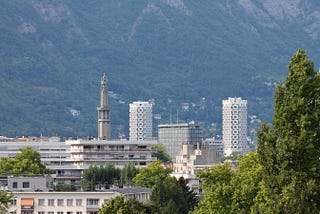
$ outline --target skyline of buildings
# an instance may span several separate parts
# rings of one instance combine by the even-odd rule
[[[81,139],[67,139],[63,141],[57,137],[49,138],[42,137],[38,138],[21,138],[17,141],[10,139],[0,138],[0,157],[13,157],[28,145],[40,153],[41,160],[47,168],[55,171],[48,180],[54,184],[73,185],[77,187],[77,191],[81,191],[81,179],[84,171],[93,165],[98,166],[110,163],[119,168],[123,168],[126,164],[133,163],[135,167],[144,167],[156,159],[152,154],[157,151],[151,146],[158,144],[162,144],[172,159],[173,165],[173,171],[172,176],[185,178],[191,189],[200,194],[199,180],[196,176],[197,172],[211,166],[221,163],[223,155],[229,155],[233,152],[246,152],[247,128],[247,101],[240,98],[229,98],[223,101],[223,140],[214,138],[204,140],[201,126],[195,122],[171,124],[158,124],[158,140],[153,139],[152,128],[152,103],[140,101],[130,103],[129,108],[129,139],[112,140],[110,130],[110,109],[108,105],[108,81],[105,73],[100,80],[100,105],[97,109],[98,113],[98,136]],[[150,191],[145,189],[129,190],[112,190],[99,193],[90,192],[77,194],[76,199],[71,197],[72,193],[60,192],[50,192],[47,188],[45,192],[37,193],[39,182],[30,178],[16,178],[10,182],[11,176],[6,187],[20,189],[15,193],[16,201],[11,208],[27,213],[35,211],[44,214],[47,209],[49,214],[55,211],[82,214],[87,213],[96,214],[99,208],[108,201],[104,197],[110,198],[120,194],[130,197],[141,197],[141,201],[148,200],[150,196]],[[43,181],[43,185],[49,183]]]

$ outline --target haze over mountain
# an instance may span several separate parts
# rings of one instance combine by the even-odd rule
[[[99,79],[105,72],[109,79],[110,100],[113,135],[127,134],[128,118],[128,103],[137,100],[155,100],[154,113],[162,115],[158,123],[170,122],[178,113],[180,121],[196,120],[203,122],[206,129],[210,128],[212,123],[221,123],[221,100],[236,95],[248,100],[248,115],[255,115],[262,120],[270,122],[272,115],[273,91],[276,82],[283,79],[287,72],[287,66],[292,55],[299,48],[307,49],[311,59],[318,61],[320,29],[320,2],[315,0],[205,0],[201,1],[183,0],[111,0],[107,1],[97,0],[84,1],[60,0],[55,1],[25,0],[1,0],[0,5],[0,72],[1,95],[0,110],[0,135],[14,136],[19,135],[91,135],[96,136],[97,125],[96,120],[99,95]]]

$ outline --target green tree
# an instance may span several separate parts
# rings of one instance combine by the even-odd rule
[[[202,184],[201,186],[204,192],[204,198],[200,201],[199,206],[195,209],[194,213],[199,214],[210,213],[214,214],[227,213],[231,213],[232,207],[232,198],[234,190],[232,186],[231,181],[235,173],[231,168],[231,163],[227,162],[216,166],[215,167],[207,168],[202,171],[198,175],[200,179]]]
[[[25,174],[29,175],[42,174],[48,174],[53,172],[47,168],[46,170],[46,166],[41,162],[41,157],[39,153],[40,152],[34,151],[31,147],[27,147],[23,149],[22,149],[20,153],[17,154],[15,158],[12,158],[4,157],[0,159],[0,173],[3,174]]]
[[[302,50],[298,50],[298,52],[293,56],[289,65],[289,73],[284,84],[279,83],[276,90],[273,128],[264,125],[259,133],[259,143],[258,152],[263,168],[263,190],[259,196],[259,202],[256,209],[262,212],[266,211],[270,213],[320,213],[320,163],[319,159],[320,155],[320,131],[319,127],[320,115],[320,76],[319,72],[315,72],[313,62],[308,59],[306,51]]]
[[[204,198],[196,209],[194,213],[239,213],[246,214],[251,212],[254,204],[254,201],[260,189],[260,183],[262,179],[261,170],[262,172],[262,167],[259,161],[257,153],[251,152],[243,156],[238,156],[238,163],[237,170],[233,170],[230,162],[229,162],[206,169],[198,174],[202,184],[201,186],[204,191]]]
[[[121,170],[116,168],[113,164],[107,164],[103,166],[91,166],[83,172],[83,177],[81,181],[81,185],[83,190],[86,191],[93,191],[97,189],[105,188],[108,189],[112,184],[118,185],[120,178]]]
[[[178,180],[173,177],[167,177],[166,179],[161,181],[160,183],[156,185],[152,192],[150,200],[151,200],[151,204],[153,209],[153,213],[168,213],[168,210],[170,210],[170,213],[174,213],[185,214],[193,210],[194,206],[197,205],[198,201],[196,195],[187,185],[186,181],[182,177]]]
[[[133,182],[133,179],[139,171],[138,168],[135,167],[134,163],[128,163],[130,164],[126,164],[123,169],[121,169],[120,186],[132,186]]]
[[[172,161],[170,156],[167,152],[165,148],[162,144],[156,144],[152,146],[153,148],[157,150],[157,152],[153,153],[152,156],[155,157],[163,163],[171,163]]]
[[[132,199],[125,201],[123,196],[117,196],[117,197],[110,199],[107,204],[100,208],[99,213],[100,214],[143,214],[147,213],[147,208],[140,202],[136,200]]]
[[[0,190],[0,213],[3,214],[8,213],[8,210],[10,202],[12,201],[14,196],[11,194],[3,190]]]
[[[142,168],[140,169],[138,174],[134,177],[133,181],[135,186],[147,187],[148,188],[153,188],[168,177],[172,170],[167,168],[163,167],[161,161],[157,160],[158,161],[154,161],[147,166],[148,167]]]
[[[254,204],[254,200],[260,190],[260,185],[262,178],[262,166],[259,161],[257,153],[250,152],[246,156],[240,157],[238,165],[233,177],[230,183],[233,189],[231,208],[231,213],[239,213],[246,214],[251,212],[253,208],[252,208]]]
[[[57,192],[73,192],[77,191],[77,187],[75,185],[69,184],[58,184],[54,186],[54,191]]]

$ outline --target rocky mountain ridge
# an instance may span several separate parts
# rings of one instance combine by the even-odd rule
[[[205,129],[211,130],[213,123],[218,134],[221,121],[221,101],[229,96],[239,96],[249,100],[249,114],[256,116],[263,121],[271,121],[274,84],[286,75],[286,67],[292,54],[299,48],[307,49],[312,59],[319,55],[320,3],[314,0],[225,0],[211,1],[207,0],[199,2],[183,0],[143,0],[139,1],[119,0],[102,1],[98,0],[77,2],[70,0],[63,1],[17,0],[5,0],[0,3],[0,45],[1,49],[0,68],[1,72],[0,81],[1,85],[0,94],[4,101],[0,105],[0,135],[84,135],[96,135],[96,109],[99,97],[99,78],[105,72],[109,78],[109,88],[113,93],[111,99],[113,132],[115,137],[128,132],[128,103],[137,100],[155,100],[154,113],[161,116],[159,123],[166,123],[177,111],[181,121],[195,120],[203,122]]]

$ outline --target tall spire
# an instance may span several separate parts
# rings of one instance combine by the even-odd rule
[[[97,108],[98,112],[98,139],[101,140],[106,140],[110,139],[110,109],[108,105],[108,84],[107,86],[108,81],[106,76],[105,74],[101,77],[100,90],[100,106]]]

